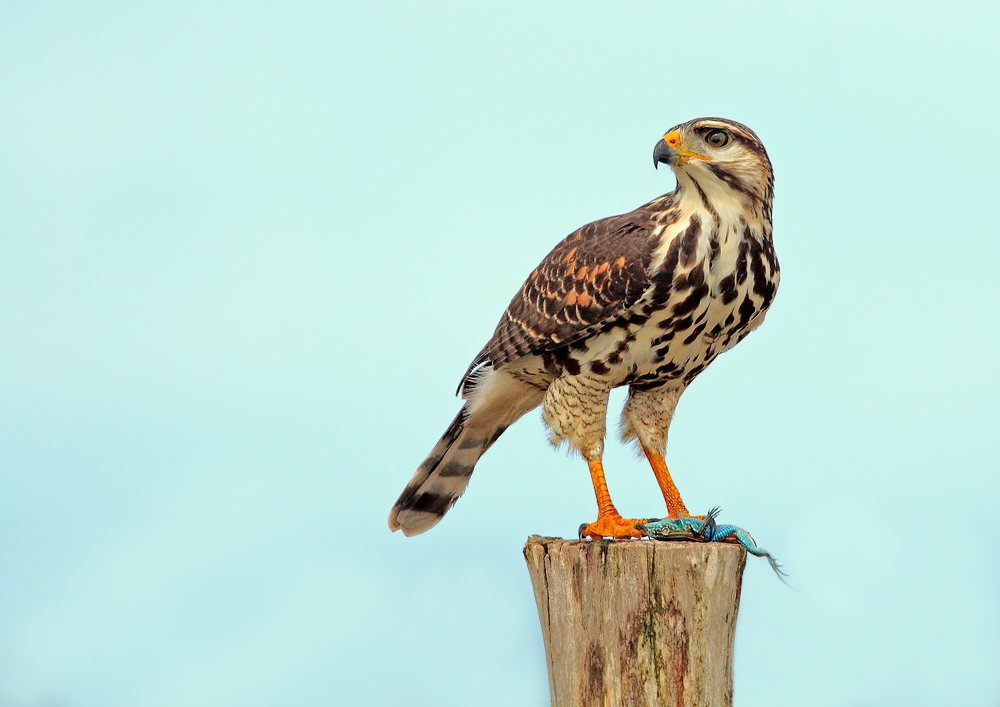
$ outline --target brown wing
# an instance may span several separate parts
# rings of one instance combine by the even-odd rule
[[[463,379],[460,389],[468,384],[470,375],[479,366],[488,362],[496,369],[526,354],[556,350],[599,332],[616,321],[640,298],[650,285],[649,266],[652,254],[651,225],[648,213],[641,209],[634,212],[593,222],[571,234],[551,251],[525,282],[504,313],[491,340],[473,362]]]

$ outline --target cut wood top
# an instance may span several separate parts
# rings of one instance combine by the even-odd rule
[[[737,544],[636,540],[575,540],[530,536],[523,549],[533,584],[549,669],[550,691],[553,707],[609,707],[673,705],[688,707],[719,706],[732,704],[732,650],[746,550]]]

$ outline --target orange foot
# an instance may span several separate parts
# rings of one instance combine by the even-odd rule
[[[579,537],[598,539],[607,537],[617,539],[624,539],[645,537],[645,532],[636,528],[635,524],[644,524],[649,522],[645,519],[625,519],[618,515],[599,515],[598,520],[592,523],[580,525]]]

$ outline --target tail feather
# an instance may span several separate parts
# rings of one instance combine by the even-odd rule
[[[467,487],[477,461],[505,430],[507,425],[469,425],[465,407],[450,425],[425,461],[421,464],[395,504],[389,516],[388,523],[391,530],[402,530],[406,537],[423,533],[438,523],[464,492]]]

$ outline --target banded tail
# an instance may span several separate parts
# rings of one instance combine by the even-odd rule
[[[407,537],[425,532],[438,523],[465,491],[478,460],[507,428],[507,425],[482,420],[482,415],[469,414],[467,404],[453,421],[425,461],[421,464],[393,507],[388,520],[391,531],[402,530]]]

